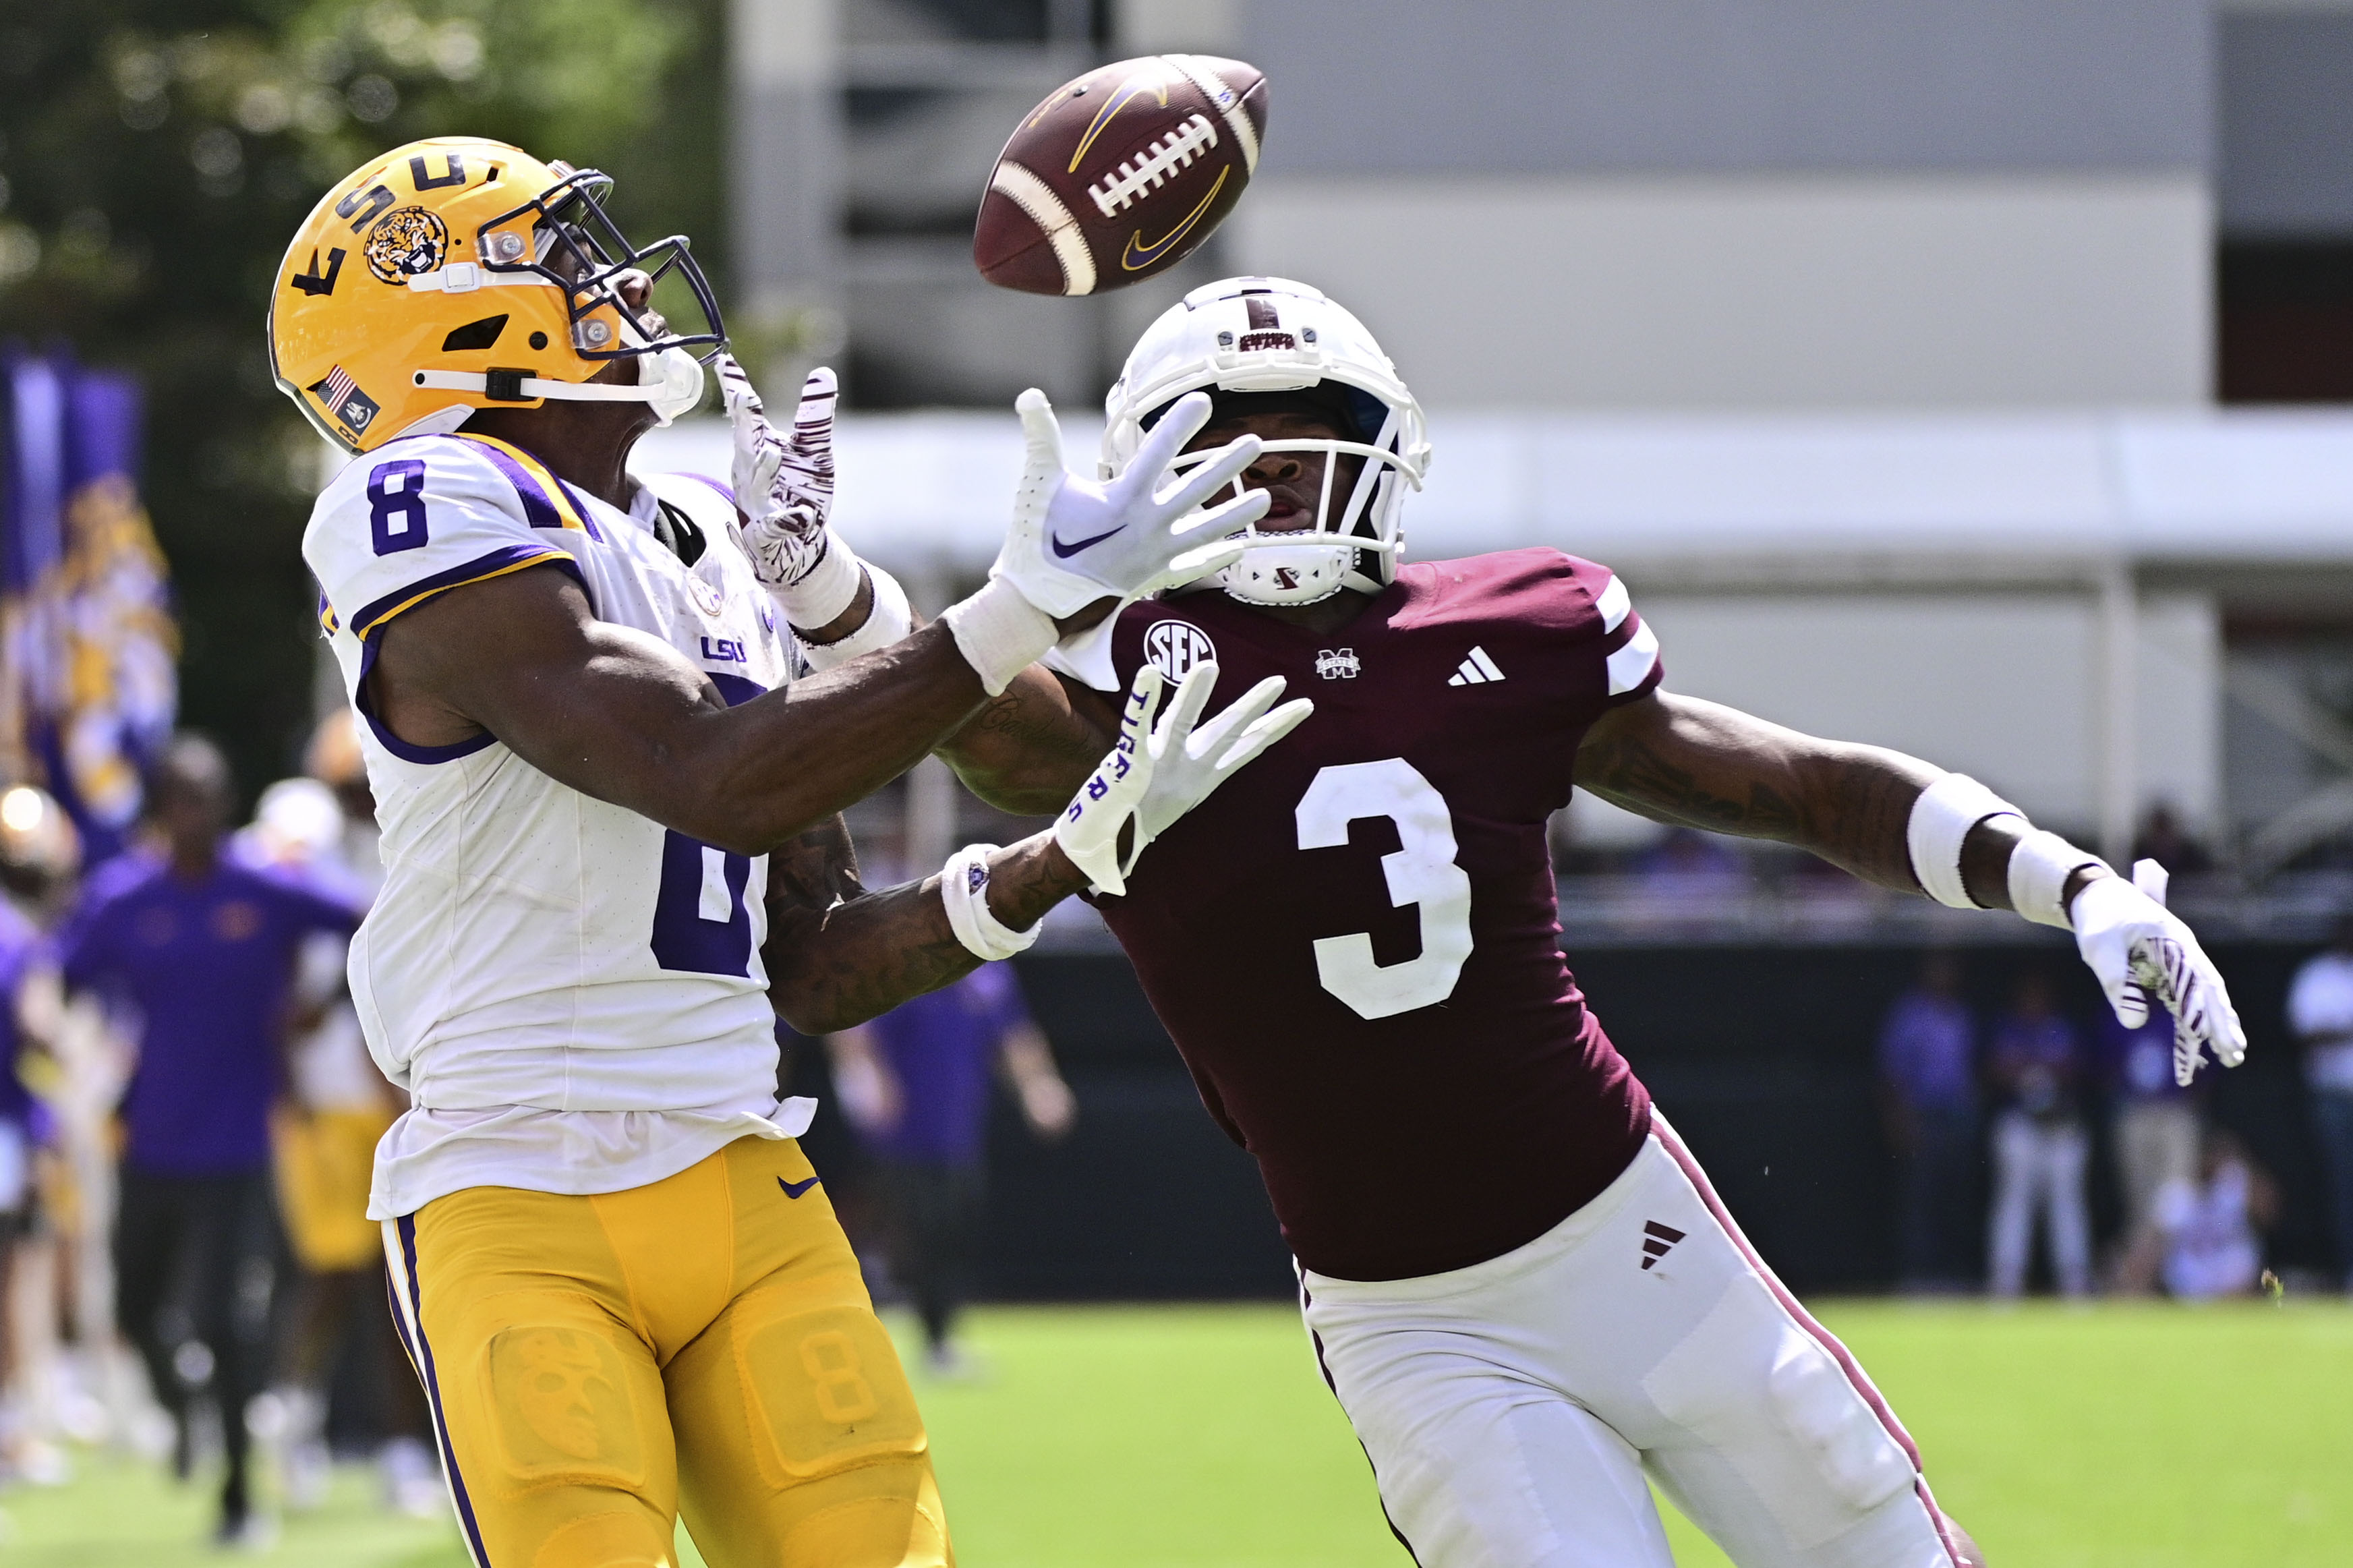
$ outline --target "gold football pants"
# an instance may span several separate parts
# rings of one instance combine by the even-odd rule
[[[386,1111],[338,1110],[304,1112],[281,1109],[272,1116],[271,1131],[279,1209],[295,1257],[306,1272],[323,1273],[371,1268],[380,1249],[379,1227],[365,1218],[375,1146],[394,1119]]]
[[[648,1568],[672,1563],[674,1521],[681,1515],[712,1568],[942,1568],[953,1561],[913,1394],[826,1195],[796,1142],[744,1138],[673,1177],[640,1188],[587,1197],[493,1187],[464,1189],[384,1226],[397,1321],[430,1400],[459,1523],[478,1568]]]

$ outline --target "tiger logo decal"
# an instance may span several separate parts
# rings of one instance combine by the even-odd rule
[[[389,211],[368,231],[364,248],[364,260],[376,278],[388,284],[404,285],[409,279],[441,268],[448,247],[448,229],[440,217],[422,205],[407,205]]]

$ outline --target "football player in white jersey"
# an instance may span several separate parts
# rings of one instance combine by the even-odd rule
[[[1092,884],[1116,889],[1147,842],[1305,714],[1272,680],[1196,733],[1208,680],[1139,679],[1121,735],[1050,832],[1007,849],[975,845],[920,884],[867,893],[837,812],[922,758],[1057,642],[1102,636],[1116,605],[1229,563],[1239,546],[1207,542],[1263,511],[1262,498],[1199,510],[1257,451],[1250,440],[1163,489],[1164,472],[1208,411],[1198,398],[1125,479],[1101,485],[1068,475],[1042,395],[1021,400],[1029,455],[1006,547],[986,588],[913,633],[904,595],[829,532],[831,376],[812,376],[791,436],[776,433],[732,361],[720,360],[738,437],[733,487],[627,473],[635,438],[695,405],[723,330],[682,237],[632,247],[602,211],[608,181],[484,140],[434,139],[374,158],[321,199],[276,277],[269,336],[277,381],[324,436],[357,457],[321,494],[303,546],[353,707],[382,828],[385,886],[351,949],[350,986],[375,1060],[412,1101],[378,1146],[369,1215],[382,1223],[400,1329],[430,1398],[453,1501],[478,1563],[668,1564],[681,1512],[710,1563],[865,1568],[951,1561],[921,1419],[818,1180],[794,1142],[812,1107],[776,1100],[773,1010],[809,1033],[842,1028],[1026,945],[1049,905]],[[704,330],[674,331],[649,302],[665,275],[688,286]]]

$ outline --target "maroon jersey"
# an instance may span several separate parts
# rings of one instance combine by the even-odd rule
[[[1601,1191],[1627,1166],[1649,1130],[1649,1098],[1588,1011],[1562,955],[1546,822],[1567,800],[1583,733],[1606,709],[1649,693],[1661,679],[1656,646],[1609,570],[1546,548],[1409,565],[1343,630],[1326,635],[1287,624],[1213,591],[1130,606],[1113,632],[1113,659],[1123,684],[1148,659],[1171,677],[1210,657],[1221,667],[1212,713],[1270,674],[1315,702],[1314,714],[1161,837],[1128,879],[1128,896],[1097,900],[1219,1125],[1255,1156],[1290,1246],[1307,1268],[1345,1279],[1396,1279],[1469,1266],[1529,1242]]]

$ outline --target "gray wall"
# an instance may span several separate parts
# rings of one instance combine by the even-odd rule
[[[2221,115],[2221,217],[2225,233],[2236,237],[2353,236],[2353,13],[2314,11],[2228,15],[2221,19],[2220,35]]]
[[[1471,5],[1426,0],[1260,0],[1247,8],[1245,48],[1275,86],[1265,168],[1270,173],[1920,170],[2203,170],[2211,142],[2211,16],[2205,0],[1488,0]]]
[[[1228,230],[1240,268],[1316,282],[1364,315],[1428,403],[1649,408],[1958,407],[2200,404],[2211,395],[2214,21],[2208,0],[1244,0],[1242,49],[1271,80],[1270,126],[1260,179]]]

